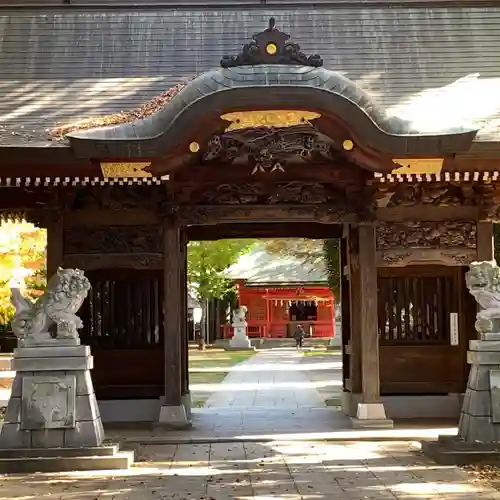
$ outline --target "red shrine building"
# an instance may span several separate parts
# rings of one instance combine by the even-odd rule
[[[297,259],[280,257],[269,254],[263,246],[258,246],[251,252],[242,256],[228,271],[230,276],[236,283],[239,305],[247,307],[248,336],[252,338],[281,338],[292,337],[297,325],[302,324],[308,334],[312,337],[332,338],[335,334],[335,319],[334,296],[328,285],[325,267],[321,264],[307,264]],[[232,328],[230,324],[222,325],[225,338],[232,338]]]

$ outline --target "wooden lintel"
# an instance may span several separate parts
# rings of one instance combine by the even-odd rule
[[[336,224],[304,223],[299,222],[293,223],[276,223],[272,222],[262,223],[229,223],[206,226],[190,226],[185,229],[186,235],[189,241],[215,240],[233,238],[306,238],[317,239],[340,238],[342,231],[342,224]]]
[[[420,220],[431,221],[476,220],[478,217],[478,208],[466,206],[443,206],[419,205],[404,207],[378,208],[376,211],[376,217],[378,220],[390,222]]]
[[[85,226],[89,227],[96,226],[117,226],[152,225],[159,224],[161,220],[158,214],[152,211],[142,210],[131,210],[123,211],[104,209],[89,209],[87,210],[75,210],[67,211],[65,215],[65,222],[66,226]]]
[[[146,254],[142,253],[132,254],[100,253],[98,254],[67,254],[63,256],[64,267],[77,268],[87,271],[102,269],[116,269],[161,270],[163,267],[163,257],[161,254],[151,253]]]

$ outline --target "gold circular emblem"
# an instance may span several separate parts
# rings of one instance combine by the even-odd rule
[[[344,140],[342,144],[344,150],[349,151],[351,151],[354,147],[354,142],[348,139],[346,140]]]
[[[199,151],[200,149],[200,145],[196,142],[192,142],[189,144],[189,148],[190,152],[195,153]]]
[[[269,43],[268,45],[267,43],[266,50],[267,54],[271,55],[275,55],[277,52],[277,46],[273,43]]]

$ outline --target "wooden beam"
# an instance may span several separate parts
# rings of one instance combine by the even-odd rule
[[[415,206],[403,207],[403,206],[387,208],[380,208],[376,209],[376,218],[379,220],[389,222],[421,220],[430,221],[461,220],[477,220],[478,216],[478,207],[469,206],[441,206],[443,207],[428,205],[413,205]]]
[[[360,277],[359,302],[361,314],[360,322],[361,338],[361,362],[363,403],[378,403],[380,399],[379,347],[378,332],[378,293],[376,259],[376,236],[374,224],[360,224],[358,229],[359,249],[359,271]]]
[[[493,223],[488,221],[477,221],[476,243],[477,259],[479,261],[489,261],[494,260],[494,250],[493,227]]]
[[[195,184],[216,183],[226,184],[257,182],[275,183],[295,181],[300,182],[329,182],[342,184],[347,181],[354,182],[363,182],[366,175],[364,171],[349,161],[319,164],[290,164],[285,166],[284,171],[277,170],[263,172],[259,171],[252,174],[253,167],[249,165],[226,165],[222,164],[186,165],[180,168],[171,174],[171,179],[178,185],[184,183]]]
[[[265,223],[242,223],[229,223],[207,226],[190,226],[185,229],[186,234],[189,241],[206,241],[233,238],[293,238],[307,238],[316,239],[339,238],[343,229],[341,224],[302,223],[275,223],[271,222]]]
[[[182,315],[181,303],[182,299],[181,275],[182,269],[180,246],[180,230],[174,218],[166,218],[164,222],[163,236],[164,268],[164,338],[165,360],[165,398],[163,402],[164,406],[180,407],[182,403],[181,345]]]
[[[46,253],[46,260],[47,278],[49,278],[57,272],[58,268],[63,266],[64,259],[63,242],[63,213],[62,212],[57,212],[51,213],[46,225],[47,234]]]

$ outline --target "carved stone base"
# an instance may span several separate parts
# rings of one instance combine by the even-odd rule
[[[3,426],[0,433],[0,448],[44,448],[67,447],[96,447],[102,444],[104,437],[102,424],[89,370],[92,366],[92,357],[88,346],[42,346],[38,347],[26,347],[15,349],[12,367],[16,372]]]
[[[471,366],[468,382],[460,417],[458,436],[466,443],[493,443],[500,442],[500,340],[472,340],[467,355],[468,362]],[[489,333],[482,338],[490,338]],[[493,339],[497,337],[494,333]]]

